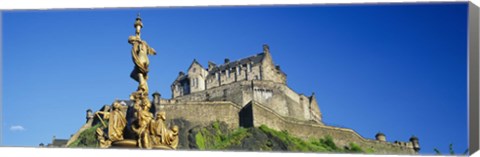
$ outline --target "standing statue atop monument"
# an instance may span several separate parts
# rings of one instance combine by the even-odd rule
[[[97,129],[96,130],[97,139],[101,148],[120,147],[127,148],[138,147],[136,148],[155,149],[174,149],[178,146],[179,136],[178,137],[179,130],[178,125],[173,125],[169,130],[165,123],[166,117],[164,112],[157,113],[157,118],[155,119],[151,111],[152,102],[149,100],[147,79],[148,81],[149,62],[148,55],[155,55],[156,53],[154,49],[150,47],[147,43],[140,38],[141,29],[143,26],[140,16],[137,16],[134,26],[136,30],[135,35],[129,36],[128,41],[132,46],[132,58],[135,65],[134,69],[131,74],[131,78],[132,78],[139,83],[137,90],[133,92],[130,96],[133,106],[128,106],[127,110],[121,110],[122,106],[119,102],[116,101],[112,104],[113,108],[110,112],[96,112],[96,115],[103,125],[104,126]],[[104,118],[100,118],[100,114],[104,114]],[[103,120],[103,119],[108,120],[108,125]],[[127,111],[127,115],[123,113]]]
[[[151,47],[144,41],[140,38],[141,28],[143,28],[143,24],[139,15],[138,15],[135,22],[134,27],[136,30],[135,35],[129,36],[128,41],[132,45],[132,49],[131,51],[132,55],[132,59],[135,65],[134,69],[131,73],[130,77],[136,81],[139,82],[139,87],[138,91],[142,91],[148,94],[148,85],[147,85],[149,60],[147,55],[156,55],[156,51]]]

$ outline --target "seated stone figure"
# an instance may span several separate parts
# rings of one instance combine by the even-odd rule
[[[123,140],[123,132],[127,123],[126,118],[122,111],[121,110],[121,106],[119,102],[116,101],[112,104],[113,108],[110,112],[104,112],[100,111],[96,112],[97,115],[102,114],[103,114],[103,119],[101,119],[102,123],[104,126],[97,129],[97,138],[99,138],[101,148],[103,144],[106,148],[107,145],[110,145],[106,143]],[[107,135],[108,135],[105,139],[104,133],[103,131],[106,126],[107,128]],[[103,121],[104,120],[109,120],[108,127],[107,127]],[[109,141],[110,142],[105,142],[105,141]]]
[[[150,131],[152,135],[153,142],[155,145],[159,145],[164,143],[164,137],[166,136],[167,130],[165,123],[166,116],[165,112],[158,112],[156,115],[156,119],[150,123]]]
[[[107,148],[111,146],[111,141],[105,138],[105,135],[103,130],[100,126],[100,128],[97,128],[96,131],[97,139],[99,142],[100,149],[101,148]]]
[[[137,119],[134,124],[133,123],[132,129],[135,133],[138,138],[137,143],[138,141],[138,146],[141,148],[151,148],[152,145],[151,140],[150,134],[150,130],[148,129],[150,124],[153,119],[153,115],[147,110],[146,110],[141,109],[136,112]]]
[[[167,129],[167,127],[165,123],[166,117],[166,113],[162,111],[163,112],[158,112],[156,115],[156,119],[150,123],[150,128],[152,136],[153,144],[158,146],[162,146],[161,145],[170,147],[174,149],[177,147],[178,143],[178,126],[174,125],[171,129],[171,130]]]
[[[171,130],[168,130],[168,133],[164,139],[165,139],[165,144],[173,148],[173,150],[174,148],[175,150],[178,145],[179,140],[178,137],[178,133],[179,129],[177,125],[173,125],[175,126],[172,126]]]

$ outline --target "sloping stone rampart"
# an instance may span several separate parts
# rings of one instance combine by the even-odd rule
[[[306,122],[293,119],[286,118],[279,115],[267,108],[260,104],[253,102],[255,103],[250,103],[253,115],[253,124],[256,128],[261,125],[265,125],[271,128],[278,130],[286,130],[291,134],[298,137],[303,139],[316,138],[321,138],[328,135],[332,137],[337,146],[348,146],[351,142],[359,145],[363,148],[369,148],[374,149],[376,153],[387,154],[413,154],[415,153],[413,149],[407,146],[403,146],[387,142],[383,142],[375,140],[366,139],[361,136],[352,129],[329,126]]]
[[[294,118],[284,117],[274,112],[269,108],[257,102],[249,103],[243,107],[234,103],[226,101],[198,102],[168,101],[163,101],[161,105],[156,106],[157,111],[162,110],[167,112],[167,119],[182,119],[187,121],[193,125],[205,126],[216,121],[223,121],[232,129],[241,126],[245,127],[265,125],[273,129],[280,130],[285,130],[295,136],[304,139],[317,138],[322,138],[326,136],[331,136],[339,147],[349,146],[351,142],[359,145],[365,149],[373,149],[375,153],[386,154],[415,154],[414,150],[407,145],[401,145],[388,142],[384,142],[375,140],[367,139],[361,136],[352,129],[327,126],[317,122],[309,121],[302,121]]]

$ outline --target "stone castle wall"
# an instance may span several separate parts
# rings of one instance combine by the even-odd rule
[[[206,90],[193,93],[175,98],[174,100],[181,101],[229,101],[244,106],[248,103],[253,100],[258,102],[273,110],[283,116],[294,118],[300,120],[309,120],[313,117],[310,116],[309,101],[308,97],[297,93],[284,84],[270,81],[254,80],[249,81],[244,81],[236,82]],[[318,115],[321,111],[316,111]],[[253,93],[252,90],[252,85],[253,87]]]
[[[257,127],[261,125],[265,125],[276,130],[286,130],[291,134],[302,139],[317,138],[322,138],[328,135],[332,137],[338,147],[348,146],[351,142],[357,144],[363,148],[370,148],[381,154],[414,154],[415,152],[411,147],[407,141],[405,145],[401,145],[388,142],[366,139],[361,136],[352,129],[327,126],[311,121],[302,121],[292,118],[284,117],[278,114],[269,108],[257,102],[249,103],[243,107],[234,103],[226,101],[198,102],[192,102],[169,100],[163,100],[155,106],[157,111],[167,111],[167,120],[181,119],[189,122],[190,128],[183,128],[186,133],[192,126],[205,126],[216,121],[223,121],[232,129],[236,128],[240,126],[245,127]]]
[[[161,111],[166,111],[167,115],[166,116],[167,119],[183,119],[188,121],[194,124],[201,125],[206,125],[218,120],[226,122],[231,129],[239,127],[239,112],[242,107],[238,105],[231,102],[214,101],[210,102],[189,102],[163,101],[159,104],[155,106],[156,112]]]
[[[271,128],[278,130],[286,130],[291,134],[304,139],[315,138],[321,138],[328,135],[332,137],[337,145],[342,147],[347,146],[352,142],[359,145],[363,148],[372,148],[376,153],[387,154],[414,154],[415,152],[411,146],[406,143],[407,145],[402,146],[402,145],[374,140],[364,138],[357,133],[351,129],[343,128],[321,125],[315,123],[311,123],[303,121],[298,121],[294,119],[285,118],[277,114],[271,110],[257,103],[251,103],[246,107],[251,109],[253,114],[253,125],[257,127],[263,124]]]

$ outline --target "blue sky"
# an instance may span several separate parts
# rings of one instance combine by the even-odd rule
[[[1,145],[16,146],[36,146],[40,143],[50,143],[53,135],[59,138],[68,138],[85,123],[85,111],[89,108],[96,110],[105,104],[109,104],[116,99],[127,99],[129,94],[136,89],[136,82],[129,78],[133,65],[130,54],[131,47],[127,40],[128,36],[134,34],[133,24],[137,13],[141,13],[144,24],[141,37],[157,50],[157,56],[151,56],[150,90],[160,92],[164,98],[171,98],[170,85],[180,71],[185,71],[195,57],[205,67],[208,61],[222,63],[224,58],[235,60],[261,52],[263,43],[269,44],[275,63],[280,65],[287,76],[287,84],[298,93],[316,94],[324,122],[331,125],[352,128],[365,138],[372,138],[380,131],[386,134],[388,141],[406,141],[413,135],[419,137],[423,154],[432,154],[434,146],[447,153],[449,144],[453,143],[456,151],[461,154],[467,147],[467,3],[424,3],[420,4],[372,5],[335,5],[220,7],[190,7],[168,8],[68,10],[3,11],[2,88],[2,136]]]

